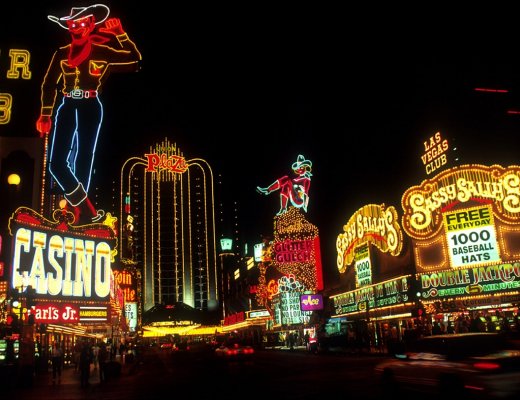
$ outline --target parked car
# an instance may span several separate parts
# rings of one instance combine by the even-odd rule
[[[396,353],[393,359],[383,361],[376,365],[375,372],[386,395],[400,395],[417,391],[432,395],[439,394],[452,398],[459,396],[473,395],[480,398],[509,398],[520,395],[520,350],[517,344],[500,333],[481,333],[447,334],[424,337],[405,347],[405,351]]]

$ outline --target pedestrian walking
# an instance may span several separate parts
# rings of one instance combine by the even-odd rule
[[[63,358],[63,352],[61,346],[59,342],[54,342],[52,348],[51,354],[52,366],[52,383],[55,384],[57,378],[59,384],[61,381],[61,377]]]
[[[106,364],[108,360],[108,356],[109,354],[107,349],[105,343],[101,343],[98,353],[99,374],[100,382],[103,383],[106,379]]]
[[[80,355],[80,359],[79,363],[80,369],[80,379],[82,388],[89,386],[90,384],[89,380],[90,376],[90,365],[92,362],[93,358],[91,346],[86,342],[85,342],[82,348]]]

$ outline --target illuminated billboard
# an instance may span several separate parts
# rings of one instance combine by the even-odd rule
[[[14,290],[23,290],[31,285],[35,292],[35,297],[39,300],[60,300],[92,302],[109,302],[113,284],[112,266],[117,250],[117,240],[113,227],[107,225],[108,222],[79,227],[69,225],[73,219],[70,213],[54,211],[55,222],[47,220],[33,210],[20,206],[9,220],[9,231],[12,237],[12,258],[10,275],[10,288]],[[108,214],[108,220],[115,225],[115,219]]]
[[[324,309],[323,298],[321,294],[302,294],[304,295],[300,295],[300,307],[302,311],[311,311],[320,310]]]
[[[334,309],[336,315],[340,315],[354,313],[365,313],[372,309],[385,307],[402,306],[410,301],[409,292],[411,285],[411,276],[404,276],[354,290],[331,296],[330,297],[333,302]]]
[[[321,254],[318,230],[316,226],[307,221],[298,208],[291,207],[288,211],[276,217],[274,233],[275,235],[272,245],[272,265],[284,274],[292,274],[298,278],[303,284],[306,290],[310,290],[314,291],[323,289],[322,265],[321,262]]]
[[[420,284],[421,298],[425,300],[449,299],[455,296],[464,296],[484,294],[492,294],[507,291],[520,290],[520,262],[513,263],[456,269],[420,274]],[[520,300],[517,295],[517,301]]]
[[[483,264],[501,262],[492,211],[489,206],[485,206],[444,213],[443,215],[446,231],[446,235],[451,265],[453,267],[465,267]]]
[[[445,170],[436,176],[406,190],[402,197],[402,205],[404,212],[402,219],[403,230],[413,239],[414,244],[413,248],[417,273],[427,273],[452,268],[464,268],[517,261],[520,257],[520,167],[516,166],[503,167],[498,165],[489,166],[477,165],[462,165]]]
[[[375,204],[369,204],[362,207],[354,213],[343,227],[343,232],[338,235],[336,243],[337,254],[337,265],[340,273],[346,272],[348,266],[352,264],[356,255],[356,248],[365,244],[372,244],[383,252],[396,256],[401,253],[403,246],[403,234],[399,223],[396,209],[393,206],[387,207],[383,204],[379,205]]]

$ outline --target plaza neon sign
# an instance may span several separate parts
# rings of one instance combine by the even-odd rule
[[[156,153],[149,153],[145,155],[147,162],[146,172],[156,172],[165,169],[171,172],[176,173],[182,173],[186,171],[188,167],[186,163],[185,158],[177,155],[171,155],[164,153],[160,154]]]

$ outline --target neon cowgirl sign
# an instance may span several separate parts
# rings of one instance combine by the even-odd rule
[[[309,190],[311,179],[312,162],[308,160],[302,155],[298,155],[296,162],[292,164],[292,170],[298,176],[292,179],[287,176],[283,176],[266,188],[257,187],[257,192],[267,195],[277,190],[280,190],[280,199],[281,207],[277,215],[281,215],[287,211],[289,203],[294,207],[301,208],[306,212],[308,207],[309,197]]]

